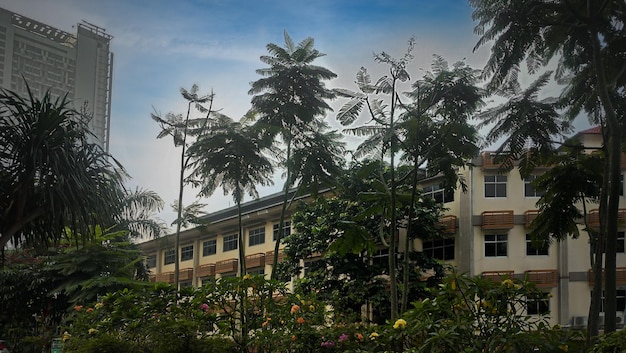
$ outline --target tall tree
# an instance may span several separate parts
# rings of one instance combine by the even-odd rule
[[[273,167],[271,161],[264,153],[271,147],[247,124],[249,120],[245,118],[237,122],[222,114],[214,113],[213,118],[205,134],[201,135],[189,148],[188,153],[192,170],[187,180],[200,189],[199,194],[208,197],[220,186],[225,194],[231,193],[238,209],[238,226],[239,274],[243,276],[246,272],[245,253],[245,241],[243,235],[242,215],[241,204],[246,193],[253,197],[258,198],[257,185],[272,185]]]
[[[360,116],[363,106],[367,107],[371,121],[363,125],[343,130],[356,135],[369,135],[370,137],[357,148],[365,153],[373,151],[379,153],[379,159],[389,158],[389,177],[385,179],[382,171],[380,183],[385,186],[389,203],[386,209],[389,213],[386,221],[391,225],[389,232],[389,267],[391,306],[391,319],[395,320],[398,315],[398,296],[396,268],[396,257],[398,245],[397,218],[396,170],[395,168],[396,158],[399,148],[399,132],[397,127],[398,111],[401,107],[398,89],[398,83],[409,81],[410,77],[406,67],[413,58],[413,50],[416,42],[412,37],[408,44],[408,50],[401,59],[396,59],[384,52],[374,55],[375,61],[388,65],[389,75],[382,76],[375,84],[371,84],[371,79],[365,68],[361,68],[357,75],[356,81],[360,92],[355,92],[344,89],[335,90],[340,95],[350,99],[339,111],[337,118],[344,126],[353,124]],[[380,94],[388,95],[388,104],[378,96]]]
[[[188,168],[190,158],[187,154],[187,149],[189,145],[188,138],[197,136],[202,134],[208,123],[208,119],[212,109],[214,94],[202,95],[198,93],[199,88],[194,83],[190,90],[182,88],[180,90],[181,95],[187,102],[187,111],[186,115],[169,113],[164,117],[156,113],[151,114],[152,119],[158,123],[162,130],[157,136],[157,138],[162,138],[166,136],[172,136],[175,147],[181,146],[181,154],[179,176],[179,194],[177,206],[177,211],[175,241],[175,284],[178,288],[179,281],[180,237],[180,231],[182,223],[183,205],[182,199],[183,197],[185,174]],[[202,118],[191,118],[192,107],[201,113],[205,113],[207,115]],[[203,104],[209,103],[209,107],[205,108]]]
[[[30,90],[25,98],[12,91],[2,89],[0,96],[0,249],[4,248],[10,240],[16,245],[24,243],[36,246],[58,241],[64,234],[66,229],[89,237],[89,227],[95,224],[111,224],[124,195],[123,180],[126,175],[121,166],[99,146],[88,142],[87,118],[70,107],[67,97],[53,98],[48,91],[41,98],[35,97]]]
[[[604,199],[600,200],[601,227],[600,238],[606,237],[605,286],[606,295],[605,318],[605,332],[615,331],[616,291],[616,270],[617,214],[619,205],[620,159],[623,136],[623,116],[618,109],[623,106],[626,84],[626,59],[623,54],[626,49],[626,2],[619,0],[604,0],[600,1],[584,0],[542,0],[522,1],[470,0],[470,5],[474,7],[473,18],[478,21],[475,31],[480,37],[475,49],[488,43],[491,47],[491,54],[484,71],[484,76],[490,79],[488,87],[493,90],[517,84],[523,61],[527,64],[528,70],[532,75],[550,63],[551,59],[558,57],[557,77],[566,84],[561,103],[570,117],[582,109],[603,126],[607,158],[605,168]],[[598,312],[590,311],[589,320],[590,337],[597,335],[597,324]],[[593,295],[591,308],[598,297]]]
[[[283,189],[284,197],[279,226],[280,230],[284,229],[285,215],[289,203],[288,196],[295,180],[292,159],[294,148],[299,147],[295,143],[298,136],[308,136],[320,126],[320,119],[326,112],[332,110],[325,100],[335,98],[334,93],[325,87],[324,80],[329,80],[335,78],[336,74],[326,68],[312,64],[315,60],[325,55],[314,49],[314,38],[306,38],[296,45],[285,30],[284,35],[285,47],[270,42],[266,47],[270,55],[261,56],[260,60],[269,67],[263,68],[256,71],[262,78],[252,83],[249,94],[253,95],[252,102],[253,110],[260,115],[256,124],[261,130],[263,135],[284,145],[286,152],[285,161],[286,177]],[[274,255],[274,266],[276,266],[282,235],[280,231],[276,240]],[[272,278],[276,278],[275,271],[272,271]],[[301,146],[306,148],[306,143]]]
[[[477,86],[479,72],[460,61],[450,66],[441,56],[435,56],[430,71],[425,74],[423,78],[413,83],[413,90],[407,94],[413,100],[401,117],[399,126],[402,130],[403,139],[401,145],[403,152],[402,160],[411,166],[402,179],[410,178],[409,189],[411,196],[407,233],[412,234],[415,215],[414,205],[419,197],[418,186],[420,171],[425,169],[428,176],[441,176],[441,184],[447,192],[452,192],[459,184],[464,191],[466,190],[465,181],[459,177],[458,170],[467,166],[469,160],[478,153],[478,133],[475,127],[469,123],[478,109],[484,105],[483,99],[484,91]],[[402,314],[407,310],[409,293],[403,290],[401,309]],[[403,288],[408,288],[409,274],[405,271],[403,281]],[[405,249],[411,248],[410,237],[405,237]],[[408,267],[408,258],[404,258],[404,268]]]

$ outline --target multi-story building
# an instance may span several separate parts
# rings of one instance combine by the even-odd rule
[[[468,186],[468,192],[445,193],[436,177],[423,179],[421,186],[424,192],[444,204],[447,210],[443,218],[448,238],[429,241],[416,241],[415,248],[456,267],[459,272],[474,276],[482,275],[498,281],[504,278],[527,278],[544,291],[545,296],[530,300],[526,309],[529,315],[549,312],[553,323],[583,327],[586,323],[592,286],[594,279],[591,273],[588,237],[581,227],[581,236],[576,239],[571,238],[543,247],[532,242],[529,236],[529,225],[537,214],[536,203],[541,195],[532,187],[531,178],[523,181],[516,167],[508,173],[500,173],[499,166],[494,164],[492,152],[483,152],[472,161],[473,166],[461,171]],[[180,278],[184,285],[201,285],[203,277],[235,275],[237,270],[237,212],[234,207],[209,215],[210,224],[204,233],[195,228],[181,233],[181,248]],[[247,266],[253,273],[269,273],[275,244],[271,236],[277,233],[282,195],[274,195],[244,204],[244,221],[247,261]],[[157,281],[173,282],[175,252],[171,236],[141,244]],[[624,246],[626,225],[622,225],[618,241],[617,298],[618,322],[622,322],[626,303],[626,257]],[[599,129],[595,128],[578,133],[577,138],[587,146],[598,146],[602,143]],[[597,205],[590,204],[588,224],[599,227]],[[620,216],[626,220],[626,208],[620,210]],[[538,168],[534,173],[538,175],[547,169]],[[287,223],[285,231],[290,233],[291,229]],[[620,200],[626,206],[626,200]]]
[[[0,86],[25,95],[27,91],[26,82],[36,97],[49,89],[54,96],[62,96],[66,94],[73,103],[75,108],[92,116],[88,126],[95,137],[92,141],[101,145],[104,149],[108,151],[109,137],[113,55],[110,51],[111,36],[103,29],[83,21],[77,25],[76,35],[69,33],[7,10],[0,8]]]

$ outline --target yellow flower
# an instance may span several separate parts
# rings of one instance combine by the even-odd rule
[[[406,321],[402,319],[399,319],[394,323],[393,328],[396,329],[400,328],[403,329],[405,328],[407,323]]]
[[[372,332],[369,336],[370,340],[374,340],[379,337],[379,334],[375,332]]]
[[[568,350],[568,345],[564,344],[562,345],[559,346],[559,347],[562,351],[567,352]]]
[[[92,335],[98,333],[98,330],[94,328],[90,328],[88,331],[89,334]]]
[[[454,291],[455,291],[457,286],[456,285],[456,280],[453,279],[450,284],[451,289]]]
[[[244,281],[245,280],[248,280],[252,278],[253,277],[249,274],[247,274],[243,276]]]
[[[104,303],[100,302],[98,303],[96,303],[94,307],[96,309],[102,309],[100,308],[104,307]]]
[[[309,308],[310,311],[315,311],[315,306],[314,305],[310,305]]]
[[[510,279],[504,279],[501,284],[503,287],[510,288],[514,287],[514,282]]]
[[[71,338],[71,334],[68,333],[70,332],[65,331],[62,336],[62,341],[64,342],[70,339]]]

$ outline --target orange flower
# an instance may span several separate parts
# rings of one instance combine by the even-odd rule
[[[360,333],[356,333],[355,336],[356,337],[358,341],[363,341],[363,337],[364,338],[362,334]]]
[[[91,308],[89,308],[85,311],[88,313],[90,313],[94,311],[94,309],[90,307]]]
[[[294,335],[292,335],[291,340],[294,341],[296,340],[296,336]]]
[[[76,305],[74,308],[75,311],[81,311],[83,307],[82,305]]]
[[[300,316],[297,320],[298,324],[303,324],[305,323],[305,319],[301,317]]]
[[[295,313],[299,312],[300,308],[300,306],[296,305],[295,303],[291,308],[291,314],[295,314]]]

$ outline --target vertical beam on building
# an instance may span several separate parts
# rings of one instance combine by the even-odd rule
[[[566,236],[563,240],[557,242],[558,262],[559,283],[558,284],[558,323],[562,325],[568,324],[570,315],[569,310],[569,275],[568,252],[568,239]]]

